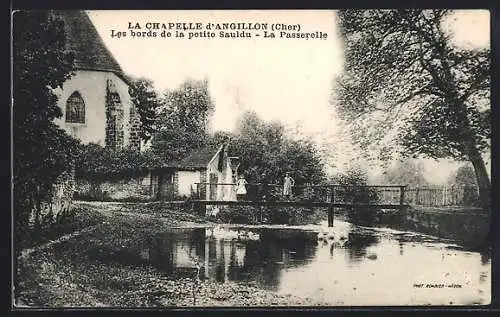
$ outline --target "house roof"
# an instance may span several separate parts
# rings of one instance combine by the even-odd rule
[[[107,48],[92,22],[86,12],[77,10],[63,11],[52,11],[53,15],[62,19],[65,25],[66,41],[66,48],[75,53],[75,68],[78,70],[89,70],[113,72],[114,73],[128,83],[131,81],[126,77],[117,61]]]
[[[208,146],[193,150],[180,160],[175,160],[165,165],[165,167],[191,169],[202,169],[207,167],[213,157],[222,149],[223,145],[218,145],[216,146]]]

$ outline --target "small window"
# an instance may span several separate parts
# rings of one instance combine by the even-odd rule
[[[79,92],[75,91],[68,99],[66,105],[66,122],[71,123],[85,123],[85,105],[84,101]]]

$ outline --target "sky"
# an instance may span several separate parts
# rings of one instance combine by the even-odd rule
[[[234,119],[244,110],[253,109],[266,120],[277,119],[287,122],[302,120],[307,123],[308,129],[313,130],[317,127],[318,120],[327,122],[322,114],[329,108],[328,100],[334,76],[339,74],[342,62],[341,52],[336,34],[333,11],[199,11],[145,11],[102,12],[91,12],[90,16],[103,39],[126,73],[137,76],[144,76],[154,81],[156,88],[160,90],[178,87],[188,77],[199,79],[208,78],[210,92],[216,104],[216,111],[213,121],[214,130],[231,130],[234,126]],[[327,40],[266,39],[232,39],[210,38],[191,39],[125,38],[111,38],[111,29],[126,30],[129,21],[186,22],[236,22],[240,21],[297,24],[308,30],[326,32],[329,36]]]
[[[238,116],[245,110],[253,110],[264,120],[278,120],[289,126],[299,127],[301,134],[334,143],[338,142],[339,125],[330,102],[334,80],[341,74],[343,61],[342,42],[338,35],[335,20],[335,11],[327,10],[227,11],[88,11],[90,17],[103,40],[127,75],[150,78],[158,91],[175,88],[188,78],[199,79],[208,79],[210,92],[216,106],[212,130],[232,130]],[[241,22],[277,24],[300,25],[300,32],[321,32],[328,35],[326,39],[308,39],[266,38],[261,37],[231,39],[221,38],[161,38],[157,29],[157,37],[130,37],[129,23],[140,23],[143,29],[131,31],[146,31],[146,22],[170,23],[197,22],[204,26],[208,23]],[[476,47],[489,46],[489,12],[477,10],[461,11],[447,25],[454,30],[457,45]],[[429,162],[429,176],[438,182],[454,167],[446,162]],[[127,37],[111,37],[113,31],[127,31]],[[351,159],[345,156],[346,163]]]

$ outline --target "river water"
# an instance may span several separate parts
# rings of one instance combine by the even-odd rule
[[[491,295],[491,261],[489,255],[466,251],[451,242],[425,235],[388,229],[362,227],[336,219],[333,230],[327,233],[326,224],[290,228],[280,227],[248,227],[184,228],[172,229],[150,240],[150,244],[137,254],[142,260],[169,274],[192,275],[199,263],[201,279],[213,279],[221,284],[230,281],[247,283],[274,292],[312,298],[334,305],[462,305],[489,304]]]

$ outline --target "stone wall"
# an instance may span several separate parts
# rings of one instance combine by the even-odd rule
[[[106,83],[106,130],[105,141],[106,147],[114,149],[121,149],[124,145],[124,107],[121,100],[120,96],[115,85],[111,79],[108,79]]]
[[[109,181],[94,181],[79,179],[76,180],[75,193],[75,199],[88,200],[115,201],[148,201],[154,199],[155,197],[151,184],[152,178],[148,175],[143,175],[128,179]]]
[[[490,229],[490,217],[480,209],[471,208],[467,210],[463,209],[450,209],[432,210],[429,208],[416,208],[409,211],[406,216],[407,225],[412,225],[417,231],[458,241],[461,244],[475,248],[480,246],[487,239],[487,235]]]
[[[489,215],[485,214],[480,208],[440,207],[420,207],[413,207],[407,210],[394,210],[384,213],[380,220],[382,224],[388,225],[392,228],[400,230],[417,232],[453,240],[457,243],[472,248],[479,248],[483,246],[487,238],[491,223]]]
[[[130,110],[129,122],[130,130],[129,147],[135,150],[140,150],[141,143],[140,134],[140,126],[141,128],[140,116],[134,105],[131,105]]]

